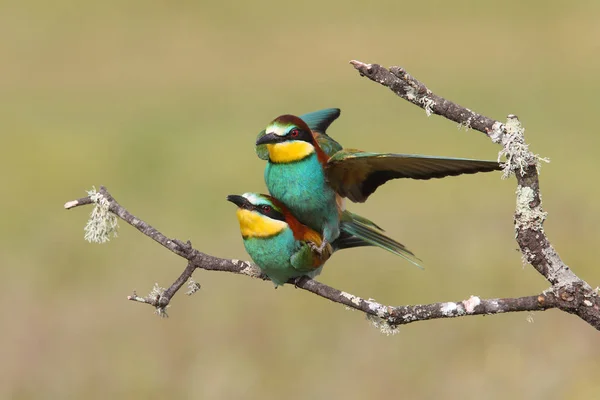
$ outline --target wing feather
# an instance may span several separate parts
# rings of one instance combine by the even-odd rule
[[[363,202],[381,185],[392,179],[407,178],[421,180],[466,174],[495,171],[501,169],[500,163],[493,161],[406,154],[378,153],[369,153],[356,150],[344,150],[336,153],[329,160],[325,168],[328,181],[331,187],[342,197],[346,197],[355,202]]]

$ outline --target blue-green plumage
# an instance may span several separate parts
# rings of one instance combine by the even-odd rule
[[[283,202],[302,223],[322,233],[328,242],[332,243],[339,235],[339,218],[335,192],[330,188],[325,179],[316,153],[313,153],[300,160],[289,163],[268,163],[264,174],[266,183],[271,195]],[[302,201],[309,198],[311,201]]]
[[[290,228],[286,228],[281,232],[268,238],[256,237],[248,237],[243,240],[246,250],[253,260],[269,278],[273,281],[275,285],[282,285],[290,279],[305,275],[316,276],[321,270],[321,266],[315,268],[312,264],[312,259],[308,245],[296,240]]]

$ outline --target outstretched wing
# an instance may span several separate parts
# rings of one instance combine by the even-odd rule
[[[333,155],[328,162],[325,169],[327,178],[330,185],[338,194],[355,202],[364,202],[379,186],[392,179],[405,178],[424,180],[435,178],[500,170],[501,166],[495,161],[491,161],[457,158],[426,156],[422,155],[369,153],[356,150],[343,150]]]
[[[325,153],[330,157],[334,154],[342,149],[342,146],[326,134],[326,130],[334,120],[336,120],[339,116],[341,111],[337,108],[329,108],[301,115],[300,117],[308,126],[312,130],[319,145]],[[266,145],[259,145],[254,148],[258,156],[258,157],[264,160],[268,160],[268,151]],[[267,133],[264,129],[257,136],[256,141]]]

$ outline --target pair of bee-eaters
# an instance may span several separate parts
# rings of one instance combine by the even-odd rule
[[[326,129],[340,114],[340,109],[331,108],[299,116],[283,115],[275,119],[257,136],[256,151],[259,157],[267,161],[264,177],[270,195],[247,193],[243,195],[231,195],[226,198],[238,206],[237,215],[245,247],[253,260],[277,286],[304,275],[313,277],[319,274],[323,265],[334,252],[341,249],[363,246],[377,246],[402,257],[418,266],[417,257],[402,244],[386,236],[381,228],[374,223],[345,209],[344,198],[363,203],[381,184],[396,178],[426,179],[500,170],[499,162],[457,158],[385,153],[370,153],[352,149],[346,149],[326,134]]]

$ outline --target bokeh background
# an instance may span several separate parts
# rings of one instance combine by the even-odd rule
[[[533,151],[551,159],[541,173],[547,233],[565,261],[594,286],[600,283],[596,259],[599,233],[597,93],[600,89],[600,2],[516,1],[339,2],[307,1],[290,3],[256,0],[251,2],[37,1],[3,3],[0,14],[0,131],[2,318],[0,333],[0,398],[32,399],[183,398],[270,398],[551,399],[592,399],[600,397],[600,335],[575,317],[556,311],[424,322],[402,327],[396,336],[381,335],[362,315],[292,287],[276,290],[268,283],[226,273],[196,272],[203,289],[192,297],[176,296],[168,319],[159,320],[148,306],[125,301],[133,289],[146,294],[155,282],[168,287],[186,263],[122,222],[119,238],[102,246],[83,241],[83,230],[91,207],[63,211],[65,201],[81,197],[94,185],[105,185],[128,210],[172,237],[189,240],[205,253],[246,260],[232,204],[225,201],[225,195],[264,190],[263,163],[253,153],[254,136],[276,115],[339,107],[344,111],[328,132],[349,148],[495,159],[499,148],[482,135],[425,113],[357,74],[348,60],[402,66],[443,96],[499,120],[513,112],[521,118]],[[497,173],[426,182],[396,181],[382,188],[367,202],[350,208],[377,221],[424,260],[424,272],[383,251],[364,249],[342,252],[331,259],[319,280],[349,292],[396,305],[466,299],[472,294],[484,297],[530,296],[548,285],[531,267],[522,265],[512,227],[515,183]]]

